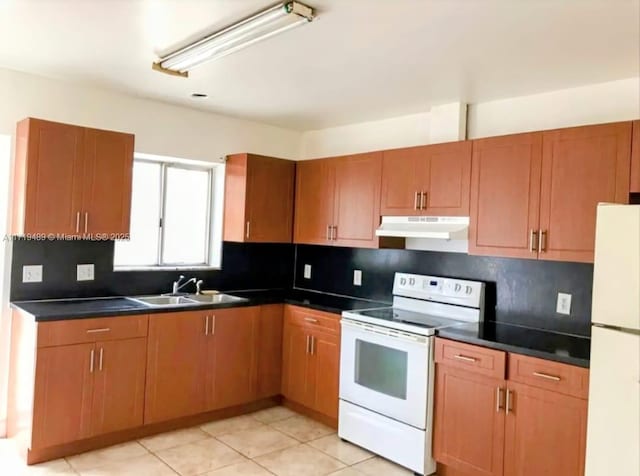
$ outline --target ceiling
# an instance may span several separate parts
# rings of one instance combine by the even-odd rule
[[[140,96],[301,130],[308,130],[427,111],[431,106],[456,101],[473,103],[631,77],[640,75],[640,0],[306,0],[317,9],[317,20],[195,69],[188,79],[168,76],[151,70],[151,62],[162,53],[254,13],[275,2],[268,0],[0,0],[0,66],[121,91]],[[190,98],[192,92],[208,93],[209,98],[197,100]]]

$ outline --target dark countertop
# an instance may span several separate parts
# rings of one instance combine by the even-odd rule
[[[570,364],[588,368],[590,360],[590,338],[582,337],[529,328],[515,325],[487,321],[482,323],[471,323],[456,327],[452,327],[438,330],[436,334],[440,337],[496,349]]]
[[[204,304],[176,307],[149,307],[122,297],[29,301],[11,302],[13,307],[32,315],[38,322],[124,315],[147,314],[226,308],[281,303],[291,304],[337,314],[347,310],[386,307],[389,303],[350,298],[297,289],[273,289],[271,290],[245,290],[223,291],[227,294],[245,298],[246,301],[222,304]],[[437,330],[437,336],[482,346],[585,367],[589,367],[590,345],[590,338],[557,333],[490,321],[482,323],[473,323]]]
[[[184,306],[149,307],[122,297],[78,299],[66,299],[12,302],[11,306],[34,316],[35,320],[39,322],[124,315],[147,314],[239,307],[276,303],[286,303],[338,314],[345,310],[371,308],[387,306],[388,303],[376,302],[352,298],[348,298],[315,292],[294,289],[290,290],[278,289],[274,290],[249,290],[225,291],[226,294],[245,298],[246,301],[221,304],[203,304]]]

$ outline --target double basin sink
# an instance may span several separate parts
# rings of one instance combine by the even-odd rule
[[[214,294],[208,295],[189,294],[185,295],[161,295],[134,297],[128,297],[127,299],[152,308],[165,307],[185,307],[209,304],[226,304],[237,303],[247,301],[247,299],[226,294]]]

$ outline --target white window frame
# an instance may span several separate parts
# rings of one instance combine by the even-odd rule
[[[134,162],[141,162],[157,164],[160,166],[160,214],[158,218],[158,246],[155,264],[139,265],[115,265],[115,250],[114,254],[114,271],[185,270],[221,269],[222,228],[224,172],[223,163],[210,163],[172,159],[145,154],[135,153]],[[162,261],[165,240],[164,233],[164,222],[166,210],[167,170],[171,168],[202,171],[209,173],[209,181],[207,199],[207,231],[205,245],[205,254],[207,261],[200,263],[174,263]]]

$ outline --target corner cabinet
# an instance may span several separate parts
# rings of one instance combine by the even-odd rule
[[[473,154],[471,196],[470,254],[490,255],[564,261],[592,262],[595,244],[595,229],[596,207],[599,202],[628,203],[631,148],[631,123],[626,122],[564,129],[475,140],[473,144]]]
[[[436,390],[434,420],[434,457],[443,467],[439,468],[444,475],[529,476],[548,475],[583,476],[586,442],[588,369],[451,341],[437,338],[435,351],[436,369]],[[474,395],[472,405],[468,397]]]
[[[295,172],[296,165],[293,161],[250,154],[236,154],[227,157],[225,177],[224,240],[238,242],[258,242],[291,243],[292,239]]]
[[[455,142],[383,151],[382,173],[381,216],[413,216],[417,215],[438,216],[467,216],[469,212],[469,203],[472,145],[470,141]]]
[[[285,305],[283,340],[282,393],[286,399],[327,423],[336,426],[338,414],[339,362],[340,354],[340,316],[290,305]]]
[[[18,123],[16,139],[16,155],[13,186],[14,190],[13,199],[12,233],[17,235],[58,234],[77,236],[100,233],[129,234],[134,137],[130,134],[86,128],[30,118]]]
[[[375,234],[380,222],[380,199],[382,164],[382,152],[375,152],[341,157],[298,162],[297,168],[294,242],[302,244],[318,244],[370,248],[378,248],[378,239]]]

